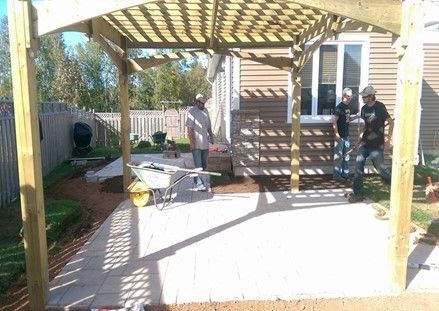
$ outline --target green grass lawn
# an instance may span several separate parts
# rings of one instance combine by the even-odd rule
[[[121,151],[121,146],[111,147],[97,146],[87,155],[84,157],[108,157],[108,156],[112,157],[121,156],[122,152]],[[145,147],[138,147],[139,143],[131,146],[131,154],[155,154],[163,152],[160,146],[156,146],[152,145]],[[175,139],[176,144],[179,148],[182,153],[190,152],[189,139],[185,138]],[[142,145],[142,143],[139,144]]]
[[[56,167],[53,171],[43,178],[43,182],[44,188],[48,188],[54,185],[60,180],[68,176],[73,173],[76,169],[77,168],[73,166],[68,163],[69,162],[64,162]]]
[[[20,232],[22,221],[19,201],[0,209],[0,228],[2,228],[0,232],[0,295],[5,294],[12,283],[16,282],[25,271],[25,259],[24,248]],[[54,244],[71,228],[83,217],[84,212],[79,203],[67,200],[50,200],[45,203],[46,224],[48,243],[49,247]]]
[[[439,219],[439,210],[435,204],[427,201],[425,197],[425,188],[427,176],[431,176],[434,181],[439,181],[439,170],[432,167],[419,165],[415,167],[413,194],[411,216],[412,222],[418,225],[434,236],[439,238],[439,223],[433,221]],[[364,185],[364,192],[366,196],[388,209],[390,208],[390,186],[384,183],[379,176],[369,176],[365,178]]]
[[[5,294],[9,287],[21,277],[25,271],[25,259],[24,248],[20,232],[22,225],[20,203],[17,201],[0,209],[0,295]],[[79,224],[85,212],[78,202],[67,200],[46,200],[45,205],[46,232],[47,236],[49,249],[54,248],[57,242],[70,230]],[[84,169],[69,165],[68,161],[58,166],[48,175],[43,178],[44,189],[54,186],[57,182],[72,175],[77,169]],[[121,155],[121,147],[96,147],[85,157],[115,157]],[[132,148],[132,153],[161,153],[162,150],[154,146],[144,148]],[[182,152],[190,152],[189,139],[178,139],[176,142]]]

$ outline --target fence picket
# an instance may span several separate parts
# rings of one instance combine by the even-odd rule
[[[55,167],[70,157],[74,146],[73,139],[73,123],[82,122],[89,124],[93,130],[91,146],[101,145],[108,146],[120,143],[120,113],[95,113],[68,107],[65,103],[42,102],[39,106],[40,118],[43,131],[43,139],[41,143],[42,170],[44,176],[51,172]],[[0,206],[3,206],[16,198],[19,194],[18,169],[15,129],[15,120],[13,116],[11,101],[0,101],[0,107],[4,110],[0,110]],[[166,132],[167,128],[164,123],[166,111],[140,110],[130,112],[131,132],[138,134],[140,140],[151,140],[151,135],[158,131]],[[185,121],[187,116],[188,108],[182,108],[177,112],[179,116],[175,119],[178,124],[168,124],[169,128],[174,128],[174,137],[186,137]],[[10,106],[1,106],[5,104]]]

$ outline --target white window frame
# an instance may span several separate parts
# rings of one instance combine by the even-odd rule
[[[337,53],[337,73],[336,96],[336,101],[337,103],[341,101],[343,84],[343,68],[344,64],[343,60],[344,54],[344,46],[352,44],[362,44],[361,64],[360,89],[364,88],[368,84],[369,70],[370,40],[369,34],[362,33],[358,34],[348,33],[350,34],[340,34],[336,40],[335,39],[327,40],[323,45],[335,44],[338,45]],[[312,57],[309,61],[313,61],[312,74],[312,115],[301,115],[301,123],[327,123],[332,122],[332,115],[317,115],[318,103],[318,79],[320,55],[320,47],[314,53]],[[290,73],[288,83],[288,106],[287,123],[291,123],[292,119],[291,113],[292,109],[292,86],[291,75]],[[309,44],[314,43],[311,40]],[[358,105],[362,105],[360,101]]]

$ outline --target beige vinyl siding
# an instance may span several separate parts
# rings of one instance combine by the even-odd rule
[[[241,63],[240,110],[259,110],[261,122],[260,127],[260,167],[290,167],[290,148],[291,124],[287,123],[288,73],[271,67],[242,59]],[[379,34],[371,34],[370,42],[369,81],[377,90],[377,99],[384,103],[392,116],[396,99],[396,89],[397,57],[395,51],[391,48],[392,42],[391,35]],[[333,165],[333,147],[334,137],[331,123],[307,124],[301,123],[301,149],[300,158],[301,168],[324,169],[330,172]],[[258,53],[269,53],[274,56],[288,56],[288,49],[266,49],[264,50],[251,50]],[[351,143],[354,144],[357,140],[357,124],[352,124],[350,130]],[[354,166],[355,155],[350,160],[351,166]],[[389,164],[389,154],[386,158]]]
[[[291,125],[287,123],[288,73],[270,66],[265,65],[246,60],[241,60],[240,107],[241,110],[259,110],[261,123],[260,126],[260,166],[282,166],[289,165],[290,159],[290,141]],[[264,49],[252,50],[252,52],[259,53],[267,53],[273,56],[288,56],[288,51],[287,47],[282,49]]]
[[[288,72],[276,69],[272,67],[245,60],[241,60],[240,110],[260,110],[260,167],[278,167],[290,165],[290,150],[291,124],[287,123],[288,73]],[[312,168],[326,166],[332,167],[333,135],[331,124],[301,124],[301,152],[300,159],[302,168]],[[255,50],[259,53],[269,53],[274,56],[288,56],[288,49],[273,49],[271,50]]]
[[[211,120],[212,125],[212,129],[215,135],[219,140],[223,140],[226,135],[225,115],[226,107],[226,76],[224,70],[221,69],[225,61],[225,58],[223,58],[219,64],[212,87],[213,91],[212,105],[207,106]]]
[[[421,140],[423,149],[427,153],[439,152],[439,74],[439,44],[424,44],[424,51],[425,55],[424,61],[423,84],[421,102],[423,110],[421,114]]]
[[[383,102],[392,118],[394,118],[394,111],[396,103],[397,72],[398,62],[398,58],[395,49],[392,48],[392,34],[383,34],[371,33],[370,36],[369,72],[369,84],[373,85],[377,92],[376,96],[377,100]],[[386,151],[385,158],[387,164],[391,165],[391,151]]]
[[[391,34],[381,34],[371,33],[370,38],[369,73],[369,84],[373,85],[377,92],[377,99],[385,104],[392,118],[396,101],[396,84],[398,60],[396,52],[392,47],[392,38]]]

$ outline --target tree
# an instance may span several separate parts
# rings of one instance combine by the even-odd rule
[[[178,62],[173,62],[161,65],[156,68],[156,82],[152,99],[153,104],[154,108],[159,109],[164,101],[172,102],[176,102],[181,100],[181,89],[182,83],[180,69]]]
[[[8,23],[7,16],[0,19],[0,98],[12,98],[12,82],[11,75],[10,52],[9,40]]]
[[[185,106],[186,105],[192,105],[196,94],[201,93],[207,98],[211,98],[211,87],[210,83],[206,80],[206,70],[198,60],[194,60],[190,65],[190,68],[185,71],[182,77],[182,83],[183,81],[181,98]]]
[[[38,91],[39,100],[44,101],[62,101],[74,105],[78,105],[81,101],[81,99],[85,93],[85,88],[78,62],[74,58],[71,52],[68,50],[61,34],[55,34],[43,37],[40,39],[40,48],[38,56],[36,59],[36,64]]]
[[[143,71],[141,71],[131,76],[133,80],[130,79],[129,89],[130,93],[130,107],[133,109],[139,109],[143,110],[148,109],[154,109],[153,101],[153,97],[156,83],[156,71],[154,68],[150,68]]]
[[[111,62],[111,61],[100,46],[94,42],[88,42],[87,44],[76,46],[76,56],[87,90],[86,94],[81,101],[83,107],[90,109],[94,109],[98,111],[117,111],[120,109],[118,79],[117,69]]]

